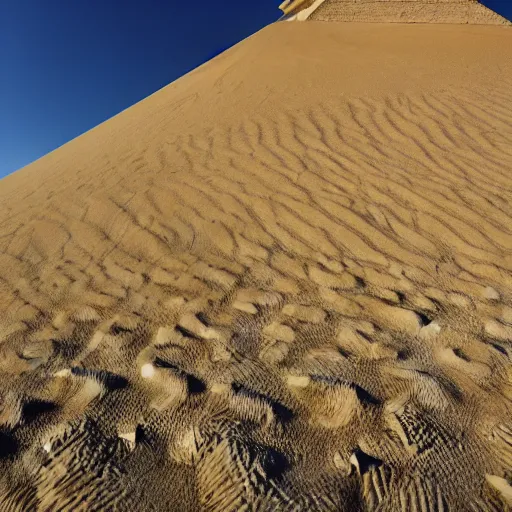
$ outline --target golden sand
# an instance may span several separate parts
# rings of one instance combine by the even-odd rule
[[[242,511],[504,511],[512,502],[512,29],[501,26],[310,21],[274,24],[126,111],[0,182],[0,510]]]

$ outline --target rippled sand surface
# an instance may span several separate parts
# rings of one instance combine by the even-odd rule
[[[0,511],[454,511],[504,511],[512,502],[512,30],[497,26],[309,22],[276,23],[109,121],[0,182]]]

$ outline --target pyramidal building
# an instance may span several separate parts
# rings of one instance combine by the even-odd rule
[[[320,21],[355,22],[406,23],[468,24],[489,25],[511,25],[508,20],[483,5],[477,0],[323,0],[287,0],[281,4],[280,8],[289,19]]]

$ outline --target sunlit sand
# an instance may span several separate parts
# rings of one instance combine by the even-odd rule
[[[351,2],[328,1],[283,4],[287,16],[119,115],[0,182],[0,511],[168,511],[504,511],[512,504],[512,31],[503,19],[475,2]]]

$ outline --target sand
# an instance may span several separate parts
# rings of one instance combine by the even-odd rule
[[[245,511],[509,511],[512,498],[512,28],[463,24],[338,23],[312,20],[275,23],[114,118],[0,182],[0,510]]]

